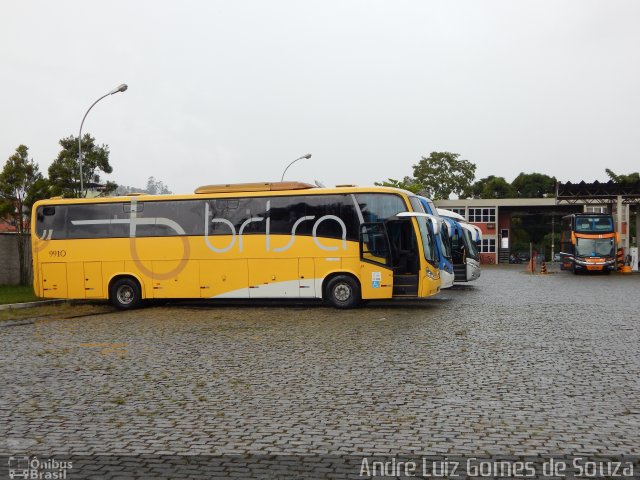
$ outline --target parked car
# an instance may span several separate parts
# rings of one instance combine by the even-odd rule
[[[553,257],[553,261],[556,262],[561,262],[562,258],[560,253],[555,253]]]

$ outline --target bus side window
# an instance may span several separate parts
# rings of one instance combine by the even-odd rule
[[[219,220],[226,220],[232,224],[237,234],[244,225],[243,234],[261,233],[265,233],[265,224],[264,220],[244,223],[252,217],[260,217],[265,219],[266,199],[262,198],[245,198],[243,199],[217,199],[209,200],[209,220],[208,231],[209,235],[229,235],[232,233],[229,226],[226,222]],[[215,218],[216,222],[212,222]]]
[[[308,195],[310,196],[286,197],[276,197],[271,199],[270,218],[270,230],[272,234],[281,234],[290,235],[296,221],[304,217],[314,217],[309,221],[301,222],[296,229],[296,235],[312,235],[314,225],[322,217],[329,215],[339,217],[344,224],[347,240],[358,240],[358,220],[354,205],[349,195]],[[317,237],[342,239],[343,234],[342,225],[334,219],[328,219],[318,224],[316,232]]]
[[[36,232],[38,237],[44,239],[44,237],[52,239],[61,239],[66,238],[66,227],[65,223],[67,207],[65,206],[46,206],[42,207],[39,207],[36,212]]]
[[[388,245],[384,224],[380,223],[365,223],[360,225],[360,241],[361,255],[362,259],[388,266],[390,257]]]
[[[147,225],[139,224],[136,227],[136,236],[173,236],[184,232],[184,235],[202,235],[204,231],[204,224],[203,220],[204,212],[203,204],[199,201],[183,200],[175,201],[160,201],[146,202],[144,212],[138,215],[138,218],[145,218],[156,219],[156,224]],[[162,224],[167,221],[173,222],[173,225]]]
[[[394,216],[400,212],[406,211],[407,207],[401,197],[391,194],[356,194],[356,198],[361,210],[365,222],[378,222],[383,221]]]
[[[97,204],[89,204],[87,205],[80,204],[67,206],[68,211],[66,228],[67,238],[99,238],[108,236],[108,224],[102,223],[87,223],[85,222],[108,220],[109,216],[108,208],[103,208],[111,206],[110,204],[101,205]]]

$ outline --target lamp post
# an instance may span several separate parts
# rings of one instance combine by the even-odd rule
[[[84,189],[83,179],[81,142],[82,138],[82,130],[84,122],[88,114],[95,105],[101,100],[106,97],[114,94],[119,92],[123,92],[127,90],[128,86],[126,84],[122,84],[117,87],[106,94],[97,99],[89,108],[86,112],[82,120],[80,127],[78,139],[79,149],[78,159],[79,163],[80,181],[80,186],[79,197],[81,197]]]
[[[306,154],[292,161],[285,169],[280,180],[283,181],[285,174],[289,167],[294,163],[302,159],[307,159],[311,158],[312,155],[310,154]]]

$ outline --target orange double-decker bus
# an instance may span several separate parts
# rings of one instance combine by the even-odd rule
[[[561,247],[561,269],[570,270],[575,273],[593,271],[609,272],[616,270],[616,246],[619,242],[619,237],[614,228],[614,221],[612,215],[583,213],[567,215],[562,218]]]
[[[148,195],[90,199],[51,199],[38,202],[33,207],[32,235],[35,293],[42,298],[108,299],[117,307],[123,309],[136,307],[147,298],[320,298],[339,308],[353,307],[362,300],[429,297],[440,290],[440,279],[434,243],[435,219],[424,212],[418,198],[410,192],[386,187],[353,187],[319,188],[300,182],[268,183],[206,186],[189,195]]]

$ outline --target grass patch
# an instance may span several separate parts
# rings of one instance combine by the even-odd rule
[[[0,288],[0,304],[22,303],[36,301],[39,299],[35,296],[32,285],[24,286],[20,285],[16,286],[12,285],[2,285]]]

